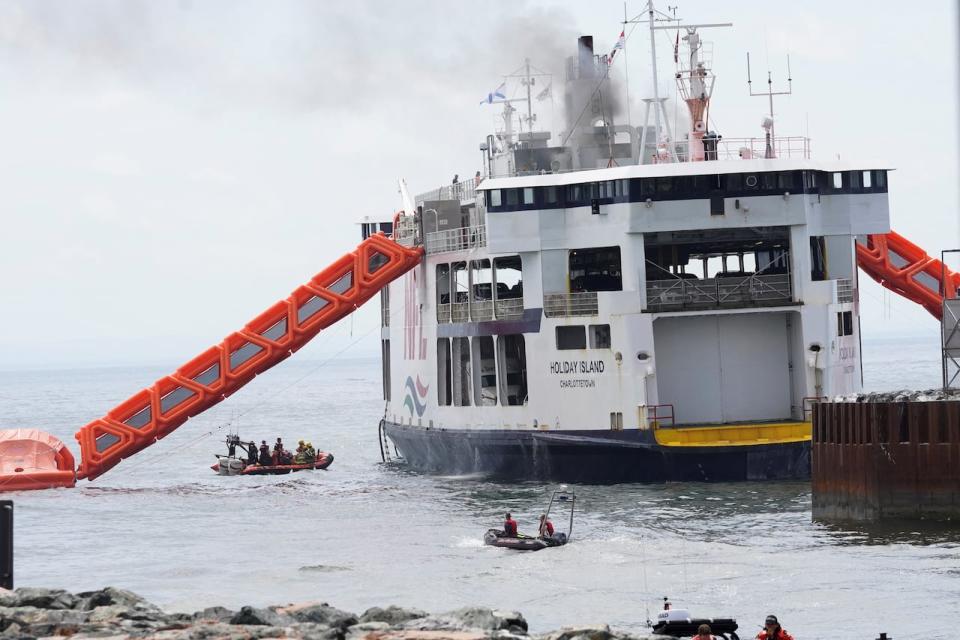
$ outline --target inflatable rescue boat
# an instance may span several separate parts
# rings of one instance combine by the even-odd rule
[[[665,609],[659,612],[656,624],[652,627],[655,635],[668,636],[676,638],[689,638],[697,636],[698,628],[705,623],[710,626],[712,637],[724,640],[739,640],[737,633],[738,625],[735,619],[731,617],[711,618],[705,618],[693,617],[687,609],[673,609],[665,597]]]
[[[250,464],[243,460],[233,457],[218,455],[218,462],[210,467],[220,475],[230,476],[239,475],[279,475],[308,470],[322,470],[328,468],[334,460],[333,454],[328,452],[318,452],[315,461],[311,463],[299,464],[264,465]]]
[[[548,521],[553,507],[569,508],[569,519],[566,533],[558,530],[551,535],[530,536],[520,533],[508,536],[502,529],[489,529],[484,535],[484,541],[486,545],[522,551],[535,551],[551,547],[556,547],[564,545],[568,542],[572,534],[573,517],[575,501],[575,493],[567,490],[566,486],[562,486],[551,494],[551,498],[547,508],[542,517]]]

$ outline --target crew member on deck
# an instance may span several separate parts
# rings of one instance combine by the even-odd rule
[[[507,512],[505,515],[505,519],[503,529],[505,537],[517,537],[518,533],[517,524],[511,517],[511,513]]]
[[[757,640],[794,640],[792,636],[780,626],[776,615],[768,615],[765,620],[764,629],[756,636]]]
[[[539,531],[538,535],[540,538],[551,537],[554,535],[554,527],[551,521],[547,519],[546,514],[541,514],[540,518]]]
[[[708,624],[701,624],[698,628],[697,634],[690,640],[715,640],[715,636],[712,635],[711,629]]]
[[[262,466],[272,466],[272,460],[271,456],[270,449],[265,440],[262,440],[259,449],[260,454],[259,459],[259,464]]]
[[[250,441],[247,445],[248,464],[252,465],[257,463],[258,460],[257,449],[255,441]]]
[[[278,461],[282,458],[284,450],[282,440],[279,436],[274,444],[273,451],[273,456],[274,460]]]

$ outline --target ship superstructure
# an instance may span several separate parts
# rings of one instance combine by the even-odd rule
[[[505,100],[505,128],[485,140],[483,178],[455,183],[414,198],[415,214],[397,217],[392,235],[403,244],[425,246],[424,263],[381,292],[385,433],[412,466],[442,471],[594,481],[722,480],[806,477],[809,473],[810,404],[822,398],[861,390],[861,363],[857,293],[857,237],[890,232],[886,166],[812,160],[807,138],[775,136],[772,118],[763,119],[763,136],[746,139],[725,138],[709,128],[713,73],[699,29],[709,25],[675,26],[678,33],[678,93],[689,109],[689,130],[674,139],[660,96],[649,98],[643,126],[618,125],[602,95],[610,57],[595,54],[590,37],[581,37],[566,67],[564,103],[568,127],[554,142],[551,133],[535,130],[531,114],[512,127],[512,101]]]

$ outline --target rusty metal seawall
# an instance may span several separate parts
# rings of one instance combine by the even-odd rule
[[[828,402],[815,405],[813,415],[812,473],[813,518],[817,519],[840,520],[870,520],[907,518],[960,519],[960,400],[940,401],[864,402]]]

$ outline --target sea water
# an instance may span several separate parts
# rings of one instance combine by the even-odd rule
[[[439,612],[472,604],[521,610],[535,631],[567,625],[602,622],[641,632],[664,598],[701,616],[736,616],[744,638],[753,636],[771,612],[798,638],[875,638],[883,630],[897,639],[945,637],[960,613],[960,531],[956,526],[896,525],[841,527],[812,522],[809,483],[771,483],[578,486],[572,544],[526,555],[481,545],[482,534],[510,510],[525,531],[532,531],[552,488],[536,483],[502,484],[475,477],[424,475],[380,460],[376,426],[383,412],[379,361],[359,359],[321,363],[292,359],[254,381],[247,388],[93,482],[81,481],[76,489],[16,493],[16,584],[82,590],[114,585],[134,590],[167,609],[190,611],[213,605],[236,607],[319,599],[352,611],[395,603]],[[52,432],[77,452],[74,431],[168,371],[165,367],[0,372],[0,422],[4,427],[33,426]],[[271,443],[279,435],[291,447],[302,437],[337,456],[329,471],[273,477],[218,477],[210,468],[229,431]],[[870,390],[932,387],[940,383],[939,352],[934,340],[883,339],[864,342],[865,387]]]

